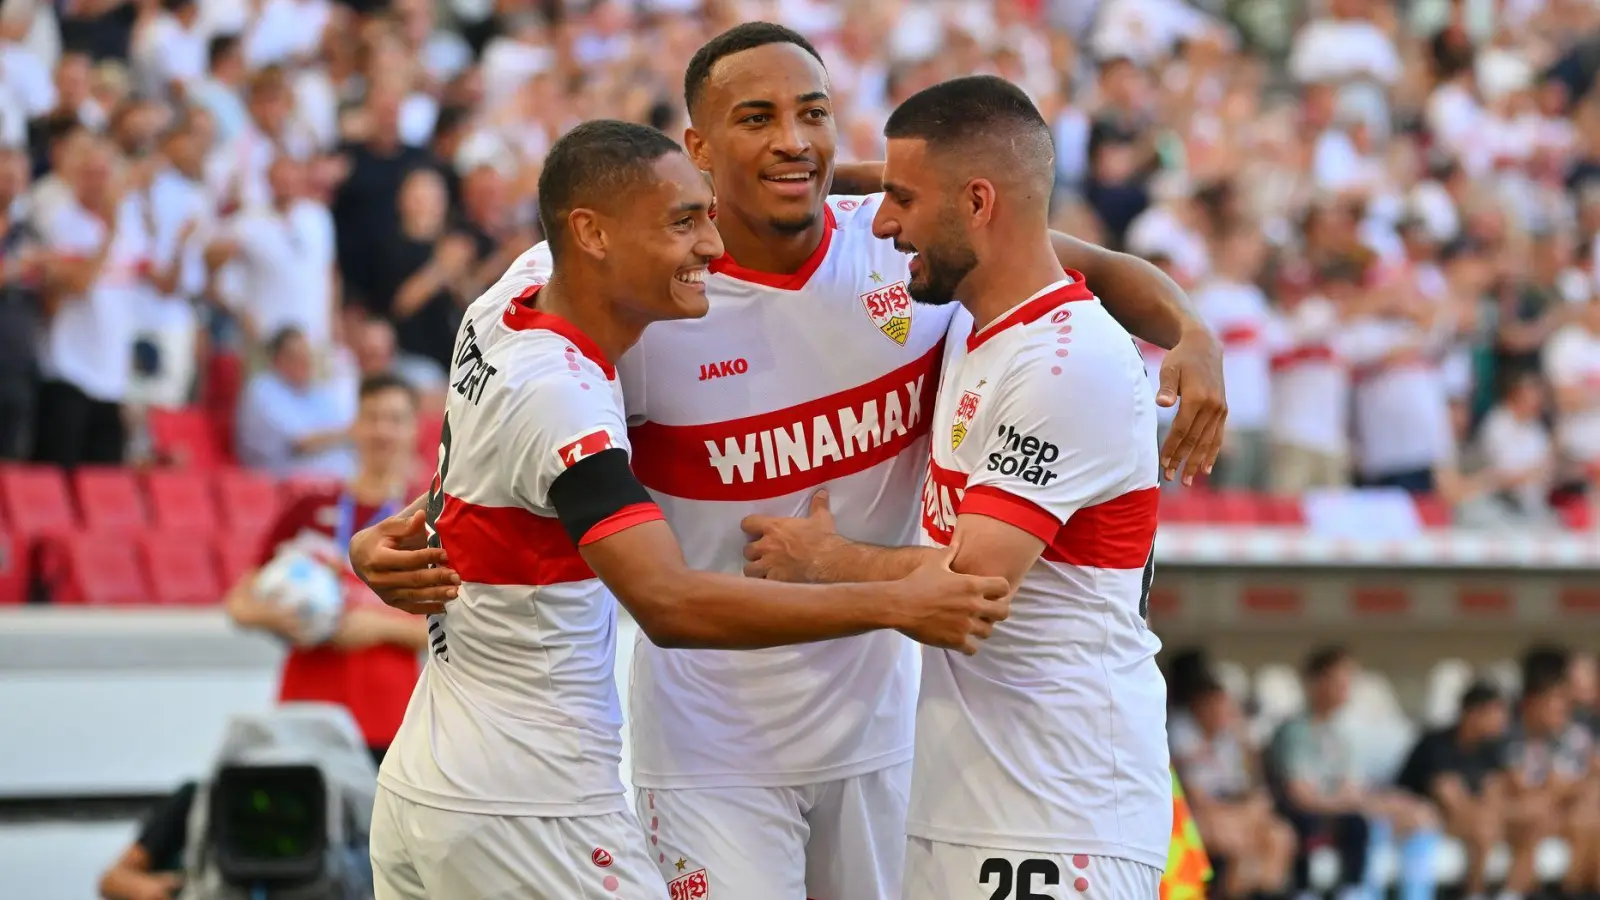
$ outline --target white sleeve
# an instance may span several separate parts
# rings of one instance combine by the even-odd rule
[[[1545,374],[1551,384],[1557,387],[1566,387],[1581,379],[1582,375],[1580,360],[1581,351],[1579,334],[1569,329],[1564,329],[1552,337],[1543,352],[1542,363]]]
[[[504,408],[505,422],[514,423],[506,452],[516,459],[511,488],[518,499],[534,507],[549,507],[549,488],[561,474],[584,458],[615,447],[628,451],[625,424],[607,389],[582,390],[582,380],[570,378],[564,373],[540,376],[510,388],[516,394]],[[591,378],[604,385],[604,376],[591,366]]]
[[[88,226],[87,217],[80,213],[76,203],[58,204],[41,229],[43,241],[48,249],[61,255],[73,257],[91,257],[99,251],[103,235],[103,228]]]
[[[1154,434],[1139,434],[1136,395],[1149,390],[1141,365],[1135,370],[1134,363],[1116,358],[1116,352],[1135,353],[1130,347],[1100,346],[1062,358],[1027,351],[997,384],[991,406],[982,415],[984,431],[983,463],[970,477],[959,511],[998,518],[1048,542],[1077,511],[1124,493],[1140,460],[1151,456],[1140,442],[1154,443]]]

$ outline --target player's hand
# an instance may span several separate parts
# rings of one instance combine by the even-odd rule
[[[922,643],[971,655],[977,653],[979,642],[991,636],[993,624],[1008,618],[1013,591],[1007,578],[964,575],[953,572],[951,566],[958,550],[954,544],[942,554],[931,558],[912,573],[894,584],[905,594],[902,603],[905,621],[897,630]]]
[[[1221,448],[1228,410],[1225,398],[1221,341],[1207,329],[1197,328],[1185,333],[1178,343],[1165,357],[1161,367],[1157,404],[1163,407],[1172,407],[1181,400],[1176,417],[1161,450],[1161,466],[1164,477],[1171,481],[1182,473],[1183,484],[1190,485],[1198,474],[1210,472]]]
[[[827,490],[819,490],[812,498],[807,518],[786,518],[758,515],[748,516],[742,520],[741,527],[750,539],[743,552],[747,561],[743,574],[749,577],[796,583],[814,581],[813,564],[829,542],[838,539],[828,502]]]
[[[446,603],[457,596],[460,576],[449,568],[446,552],[441,548],[430,548],[425,545],[424,511],[418,510],[409,516],[396,515],[356,533],[352,538],[349,552],[352,569],[386,604],[409,613],[424,615],[442,613]]]

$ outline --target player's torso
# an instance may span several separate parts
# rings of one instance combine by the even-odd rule
[[[519,378],[571,377],[591,386],[597,405],[621,406],[621,391],[562,337],[547,330],[509,330],[492,311],[473,307],[457,338],[438,473],[430,499],[432,527],[464,584],[444,615],[430,617],[429,661],[395,745],[404,749],[385,760],[386,783],[398,782],[415,799],[464,810],[523,815],[577,815],[625,809],[619,777],[621,715],[614,679],[616,601],[580,558],[551,507],[528,500],[527,463],[507,435],[527,414],[512,409]]]
[[[1070,353],[1071,343],[1116,341],[1128,345],[1123,363],[1131,395],[1145,398],[1137,421],[1150,435],[1148,455],[1127,479],[1075,513],[1024,579],[1012,602],[1011,614],[972,658],[925,647],[910,832],[929,839],[1013,849],[1143,858],[1164,851],[1170,802],[1164,722],[1165,686],[1153,659],[1161,644],[1144,624],[1149,552],[1153,538],[1156,476],[1155,411],[1141,357],[1125,333],[1095,300],[1071,303],[1031,325],[1013,328],[968,353],[971,316],[959,312],[952,327],[932,429],[932,456],[923,494],[923,541],[938,546],[949,544],[968,480],[985,471],[1005,473],[1035,485],[1073,476],[1072,451],[1017,428],[993,397],[1025,346],[1042,341]],[[1058,415],[1073,416],[1073,397],[1061,395]]]
[[[892,546],[916,541],[916,505],[948,311],[913,305],[906,291],[906,257],[869,233],[876,198],[830,198],[835,227],[814,267],[803,276],[764,284],[724,267],[708,281],[710,312],[703,320],[657,323],[619,364],[629,407],[635,472],[663,509],[693,567],[737,573],[744,565],[741,520],[748,515],[804,516],[813,492],[826,486],[841,534]],[[631,702],[637,782],[652,787],[729,784],[778,785],[824,781],[901,762],[910,755],[916,670],[915,649],[896,632],[880,632],[842,640],[760,651],[662,651],[642,641],[635,662]]]

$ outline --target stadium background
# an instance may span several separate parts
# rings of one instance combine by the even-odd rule
[[[1589,504],[1600,457],[1557,437],[1573,412],[1568,365],[1545,358],[1552,337],[1594,326],[1600,118],[1589,89],[1599,65],[1600,12],[1578,1],[1033,0],[1029,2],[625,2],[225,0],[6,2],[0,8],[0,207],[9,210],[0,253],[0,616],[0,893],[30,900],[84,899],[151,799],[205,770],[226,717],[273,701],[281,650],[271,639],[233,629],[216,604],[283,500],[349,471],[339,443],[359,375],[398,369],[425,393],[425,420],[436,424],[451,314],[537,237],[532,188],[548,142],[584,115],[617,115],[681,131],[680,71],[694,47],[724,26],[758,17],[786,22],[817,40],[835,79],[842,160],[879,158],[878,125],[896,100],[939,77],[990,70],[1027,86],[1058,134],[1059,228],[1155,259],[1184,284],[1227,345],[1233,457],[1222,482],[1167,493],[1151,616],[1168,647],[1205,646],[1260,737],[1300,704],[1297,664],[1314,645],[1345,643],[1365,667],[1350,706],[1376,779],[1388,775],[1420,726],[1449,722],[1460,690],[1477,672],[1515,690],[1515,658],[1533,642],[1600,647],[1600,546]],[[1283,407],[1318,409],[1349,432],[1339,395],[1285,389],[1265,334],[1351,272],[1385,317],[1401,308],[1437,335],[1440,378],[1359,436],[1357,456],[1377,453],[1440,403],[1451,411],[1451,436],[1425,451],[1438,490],[1417,496],[1339,488],[1279,491],[1264,446]],[[157,248],[112,289],[138,312],[68,331],[50,319],[38,285],[44,260],[69,257],[85,239],[63,211],[93,193],[77,128],[102,135],[112,170]],[[126,424],[126,441],[37,450],[61,424],[36,372],[110,343],[133,357],[108,398]],[[276,197],[299,232],[289,251],[250,214]],[[305,337],[287,360],[272,337],[288,326]],[[427,475],[434,431],[419,436],[417,476]],[[296,386],[301,405],[270,395],[274,380]],[[283,448],[331,432],[315,453]],[[1513,388],[1537,385],[1530,415]],[[58,462],[121,460],[67,472]],[[175,282],[150,274],[174,262]],[[198,170],[171,164],[198,153]]]

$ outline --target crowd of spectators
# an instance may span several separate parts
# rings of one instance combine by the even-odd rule
[[[1374,851],[1394,846],[1401,898],[1434,896],[1439,834],[1459,840],[1465,855],[1461,884],[1465,897],[1521,900],[1543,890],[1535,856],[1545,839],[1561,838],[1568,851],[1557,897],[1588,898],[1600,891],[1600,701],[1596,688],[1595,657],[1551,646],[1531,649],[1522,658],[1514,688],[1479,679],[1464,689],[1454,722],[1418,733],[1415,743],[1396,756],[1351,699],[1359,663],[1349,651],[1334,646],[1311,653],[1302,670],[1304,697],[1300,708],[1262,732],[1253,732],[1244,708],[1254,698],[1237,696],[1222,685],[1202,653],[1175,655],[1167,672],[1174,706],[1168,723],[1172,754],[1209,851],[1218,862],[1217,897],[1278,896],[1309,883],[1309,849],[1324,844],[1336,852],[1341,897],[1365,897],[1385,879],[1373,863]],[[1502,873],[1490,873],[1488,860],[1502,846],[1510,857]]]
[[[6,0],[0,16],[0,456],[72,465],[147,457],[142,411],[194,402],[220,358],[238,359],[252,375],[237,410],[236,458],[280,473],[347,474],[347,436],[359,375],[397,367],[429,397],[441,389],[461,308],[539,236],[533,196],[542,155],[564,128],[594,115],[650,122],[676,135],[686,124],[678,88],[683,64],[704,39],[738,20],[778,19],[812,36],[829,61],[842,160],[879,159],[886,111],[918,88],[953,74],[992,71],[1023,84],[1055,125],[1061,229],[1154,259],[1189,289],[1200,314],[1226,339],[1230,435],[1212,486],[1293,493],[1358,483],[1440,493],[1465,524],[1525,528],[1557,523],[1552,505],[1592,490],[1600,475],[1600,271],[1600,102],[1592,94],[1600,9],[1574,0],[937,0],[860,3],[843,0],[391,0]]]

